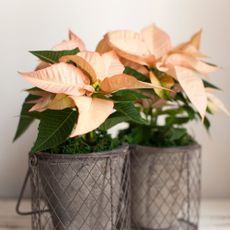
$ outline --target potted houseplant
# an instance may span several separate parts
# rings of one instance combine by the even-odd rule
[[[135,101],[146,98],[143,94],[133,91],[133,89],[144,88],[153,88],[154,84],[150,82],[144,82],[124,72],[124,66],[114,51],[106,52],[102,55],[97,52],[87,51],[82,40],[70,31],[69,40],[61,42],[50,50],[30,52],[41,60],[34,72],[18,72],[23,78],[31,83],[35,87],[27,90],[28,95],[22,107],[19,123],[14,140],[22,135],[35,119],[39,120],[38,135],[30,154],[30,167],[32,187],[33,209],[33,229],[39,229],[52,228],[60,230],[65,229],[126,229],[129,225],[129,164],[128,147],[115,138],[111,138],[107,131],[112,126],[123,121],[128,120],[140,124],[146,123],[134,105]],[[159,89],[165,89],[161,86],[155,86]]]
[[[163,89],[145,90],[140,91],[148,98],[139,100],[136,105],[146,124],[135,124],[130,120],[128,128],[120,132],[119,138],[131,145],[131,181],[132,193],[131,212],[132,226],[136,229],[197,229],[199,213],[200,183],[200,146],[189,133],[185,125],[194,120],[201,120],[207,129],[211,126],[206,114],[211,114],[219,109],[230,115],[221,101],[212,93],[219,89],[208,81],[207,75],[216,70],[218,66],[202,61],[206,57],[199,51],[200,45],[201,31],[197,32],[190,40],[175,47],[172,46],[169,35],[155,25],[151,25],[138,32],[126,30],[119,30],[108,32],[97,46],[97,51],[103,53],[113,49],[119,57],[122,63],[126,66],[125,73],[130,74],[143,81],[167,88],[168,90]]]

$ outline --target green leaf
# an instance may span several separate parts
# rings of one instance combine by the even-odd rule
[[[38,96],[30,95],[28,95],[25,100],[22,107],[20,114],[19,122],[17,128],[13,141],[16,141],[29,127],[35,119],[39,119],[40,115],[40,113],[38,112],[29,112],[30,108],[34,105],[30,103],[27,102],[40,98]]]
[[[170,130],[171,132],[170,140],[173,141],[181,139],[185,134],[186,136],[187,131],[186,133],[186,129],[180,128],[174,128]]]
[[[175,99],[176,101],[180,101],[187,105],[189,104],[189,101],[187,97],[185,97],[187,96],[182,93],[177,93]]]
[[[72,50],[53,51],[48,50],[42,51],[30,51],[30,53],[31,53],[37,57],[41,60],[52,64],[57,63],[62,56],[70,55],[74,55],[81,51],[78,49],[80,48],[76,48]]]
[[[137,79],[141,81],[148,82],[150,82],[150,79],[148,77],[141,73],[130,67],[126,66],[124,71],[122,72],[125,74],[131,75],[135,77]]]
[[[192,120],[196,118],[197,111],[196,113],[196,110],[195,112],[193,108],[187,105],[185,105],[181,107],[187,114],[190,120]]]
[[[130,119],[123,115],[117,112],[115,112],[115,113],[111,115],[111,116],[107,118],[105,122],[101,125],[99,129],[105,131],[106,131],[116,125],[122,122],[128,122]]]
[[[222,90],[220,88],[209,82],[205,80],[203,80],[203,81],[205,88],[211,88],[219,90]]]
[[[176,125],[180,125],[188,123],[190,119],[189,117],[177,117],[169,116],[171,117],[167,117],[166,120],[166,124],[169,126]]]
[[[140,113],[137,109],[133,104],[134,103],[119,103],[115,104],[115,109],[126,117],[126,118],[135,123],[142,124],[147,124],[147,122],[142,118]]]
[[[116,102],[123,101],[123,102],[127,101],[125,102],[136,101],[142,99],[147,99],[148,97],[143,95],[142,93],[136,91],[130,90],[121,90],[119,91],[118,91],[112,94],[112,100]]]
[[[41,119],[39,127],[39,131],[37,139],[33,148],[32,147],[32,152],[36,152],[45,150],[56,146],[64,142],[66,139],[70,134],[73,128],[76,121],[77,112],[71,109],[67,109],[63,110],[47,110],[42,113]]]
[[[181,107],[173,109],[167,109],[159,112],[159,114],[167,114],[173,116],[178,115],[176,114],[180,114],[184,112],[184,109]]]
[[[207,131],[209,131],[211,124],[208,118],[206,117],[205,116],[204,121],[203,123]]]

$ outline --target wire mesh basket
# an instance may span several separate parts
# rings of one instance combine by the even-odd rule
[[[45,153],[39,153],[35,155],[30,155],[30,174],[32,201],[32,212],[26,214],[32,214],[32,230],[39,230],[120,230],[129,229],[130,223],[130,202],[129,198],[130,184],[130,169],[129,150],[128,146],[122,146],[121,148],[111,151],[99,153],[71,155],[56,155]]]
[[[132,199],[131,204],[131,221],[132,229],[136,229],[141,230],[145,229],[152,230],[158,230],[162,229],[167,230],[198,230],[200,195],[201,163],[201,147],[195,144],[187,147],[169,148],[158,148],[139,146],[137,145],[131,146],[131,195]]]

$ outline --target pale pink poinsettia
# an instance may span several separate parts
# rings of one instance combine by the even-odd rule
[[[154,88],[153,84],[142,82],[131,76],[123,74],[124,67],[119,60],[114,51],[109,52],[102,55],[96,52],[82,51],[76,55],[64,56],[60,59],[60,63],[55,64],[43,69],[31,72],[23,73],[19,73],[26,80],[30,82],[37,87],[56,96],[49,95],[44,95],[33,108],[41,111],[45,108],[58,109],[62,109],[68,107],[72,107],[72,101],[78,109],[78,119],[71,135],[71,137],[87,133],[99,127],[113,111],[113,102],[106,99],[100,99],[91,96],[99,86],[99,91],[105,95],[110,94],[115,91],[122,89],[141,88]],[[66,63],[68,61],[76,62],[76,66]],[[68,99],[64,98],[65,94],[70,101],[65,101]],[[60,97],[58,101],[56,97]]]
[[[59,60],[63,62],[72,61],[84,71],[90,77],[91,83],[95,86],[99,86],[101,92],[105,95],[110,94],[113,92],[124,89],[148,88],[152,88],[155,86],[152,84],[143,82],[136,79],[136,78],[126,74],[123,74],[124,67],[117,56],[114,51],[110,51],[105,53],[101,55],[96,52],[83,51],[76,55],[64,56]],[[107,100],[95,98],[88,97],[82,96],[84,97],[71,97],[74,101],[79,110],[79,116],[78,120],[82,122],[77,124],[72,133],[71,136],[75,136],[82,132],[86,133],[90,131],[88,127],[93,127],[98,126],[103,123],[106,118],[112,113],[113,109],[113,102]],[[86,119],[91,118],[93,119],[90,119],[91,123]],[[87,107],[86,105],[90,106],[92,107]],[[89,112],[93,110],[93,113]],[[84,114],[88,114],[87,116]],[[87,123],[87,125],[83,124]]]
[[[170,38],[168,34],[153,24],[145,28],[139,32],[135,32],[126,30],[118,30],[107,33],[101,43],[98,49],[102,49],[106,44],[116,51],[119,56],[137,64],[145,65],[150,68],[155,67],[159,70],[173,77],[178,81],[189,98],[202,117],[204,117],[207,105],[207,97],[203,83],[201,79],[217,69],[217,67],[206,63],[200,59],[206,56],[199,52],[201,31],[192,36],[190,40],[175,47],[172,47]],[[186,84],[191,84],[191,87],[190,87]]]

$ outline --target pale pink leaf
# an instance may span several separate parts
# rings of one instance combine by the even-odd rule
[[[37,96],[41,96],[44,97],[42,96],[55,95],[51,93],[40,89],[29,89],[27,90],[26,90],[29,94]]]
[[[97,52],[83,51],[84,52],[80,52],[76,55],[82,58],[91,65],[91,66],[94,70],[97,76],[97,79],[100,80],[104,79],[105,69],[104,62],[102,56],[98,53]]]
[[[58,110],[62,110],[67,108],[71,108],[75,107],[75,105],[72,99],[68,96],[64,94],[57,94],[55,97],[54,94],[50,94],[50,95],[43,96],[43,97],[33,101],[28,102],[30,103],[32,102],[36,104],[28,111],[37,111],[41,112],[47,109]]]
[[[155,25],[153,24],[149,26],[144,28],[141,32],[141,34],[145,43],[147,46],[151,54],[157,58],[159,58],[168,53],[172,48],[170,39],[169,35],[158,27]]]
[[[192,36],[190,40],[186,42],[180,44],[173,49],[172,52],[177,53],[183,53],[188,54],[196,58],[205,58],[206,56],[199,51],[200,47],[201,36],[202,30],[200,30]]]
[[[77,47],[81,50],[79,51],[83,51],[86,50],[85,43],[84,44],[83,40],[70,30],[69,31],[69,40],[73,41],[78,45]]]
[[[149,73],[149,72],[148,68],[145,68],[147,67],[142,65],[128,60],[120,57],[120,60],[123,65],[126,66],[130,67],[141,73],[142,73],[142,74],[147,76]]]
[[[201,40],[202,30],[200,30],[193,35],[188,43],[193,46],[198,50],[200,49],[200,44]]]
[[[198,59],[188,55],[176,53],[168,56],[168,57],[166,60],[166,65],[170,64],[176,66],[181,66],[196,70],[198,72],[204,75],[206,75],[212,72],[217,70],[219,68],[216,66],[214,66],[201,61],[201,60]]]
[[[104,73],[105,69],[104,65],[103,60],[99,53],[93,52],[83,51],[85,52],[81,52],[76,55],[70,55],[64,56],[59,60],[62,62],[66,62],[70,60],[77,64],[80,68],[88,74],[90,78],[92,83],[96,82],[99,79],[103,79],[104,77]]]
[[[222,101],[217,97],[211,93],[207,92],[208,102],[210,103],[208,103],[211,110],[211,111],[215,112],[217,111],[221,111],[225,113],[226,115],[230,116],[230,112],[226,107]]]
[[[84,94],[85,90],[83,89],[85,85],[90,83],[88,78],[80,69],[75,67],[72,65],[64,63],[58,63],[60,64],[55,64],[51,66],[44,69],[32,72],[28,72],[20,73],[19,74],[24,77],[24,79],[28,81],[34,85],[46,91],[53,93],[64,93],[68,95],[79,96]]]
[[[202,79],[201,78],[198,73],[192,70],[179,66],[175,66],[175,68],[177,79],[181,86],[184,91],[190,100],[191,102],[200,114],[202,118],[203,119],[205,115],[207,106],[207,97],[203,83]]]
[[[103,54],[107,52],[111,51],[111,48],[108,43],[108,39],[104,37],[104,38],[100,40],[96,47],[96,52],[101,53],[99,54]]]
[[[134,77],[126,74],[119,74],[121,75],[116,75],[109,78],[105,78],[103,82],[102,80],[101,86],[101,90],[105,92],[106,93],[112,93],[112,92],[124,89],[129,89],[148,88],[155,88],[167,89],[163,87],[160,87],[156,85],[149,83],[143,82],[138,80]]]
[[[52,64],[46,63],[48,62],[40,61],[42,62],[38,62],[40,63],[36,66],[35,71],[43,69],[48,67]]]
[[[46,109],[47,109],[48,104],[51,102],[53,95],[48,95],[44,96],[40,98],[35,101],[33,101],[36,104],[34,105],[33,105],[29,111],[29,112],[36,111],[41,112],[45,110]],[[32,101],[28,102],[31,103]]]
[[[107,118],[113,111],[113,102],[111,101],[102,99],[83,96],[81,97],[72,97],[78,109],[78,118],[76,126],[74,128],[70,137],[74,137],[76,136],[85,134],[94,130],[100,126]]]
[[[70,40],[66,41],[62,41],[62,42],[58,44],[51,48],[53,49],[50,50],[57,51],[68,50],[72,50],[76,48],[78,48],[79,44],[74,41]]]
[[[115,53],[114,51],[109,51],[111,52],[107,52],[102,55],[103,62],[104,66],[104,71],[103,78],[99,80],[104,80],[105,77],[110,77],[118,74],[122,74],[125,68],[123,64],[120,61],[118,57]]]
[[[164,72],[168,72],[169,68],[162,62],[157,62],[156,65],[156,67],[159,71]]]
[[[62,110],[67,108],[71,108],[75,107],[75,105],[72,99],[68,96],[64,94],[58,94],[48,103],[47,108],[47,109],[58,110]]]
[[[108,43],[110,47],[111,47],[115,50],[118,55],[128,60],[144,65],[150,65],[154,63],[155,59],[148,49],[140,33],[138,33],[126,30],[116,30],[118,31],[113,31],[106,34],[105,38],[108,39]]]
[[[67,50],[71,50],[77,48],[81,49],[79,50],[81,51],[85,50],[85,45],[83,41],[76,35],[71,31],[69,31],[69,40],[65,40],[58,44],[53,47],[52,50],[56,51]]]

